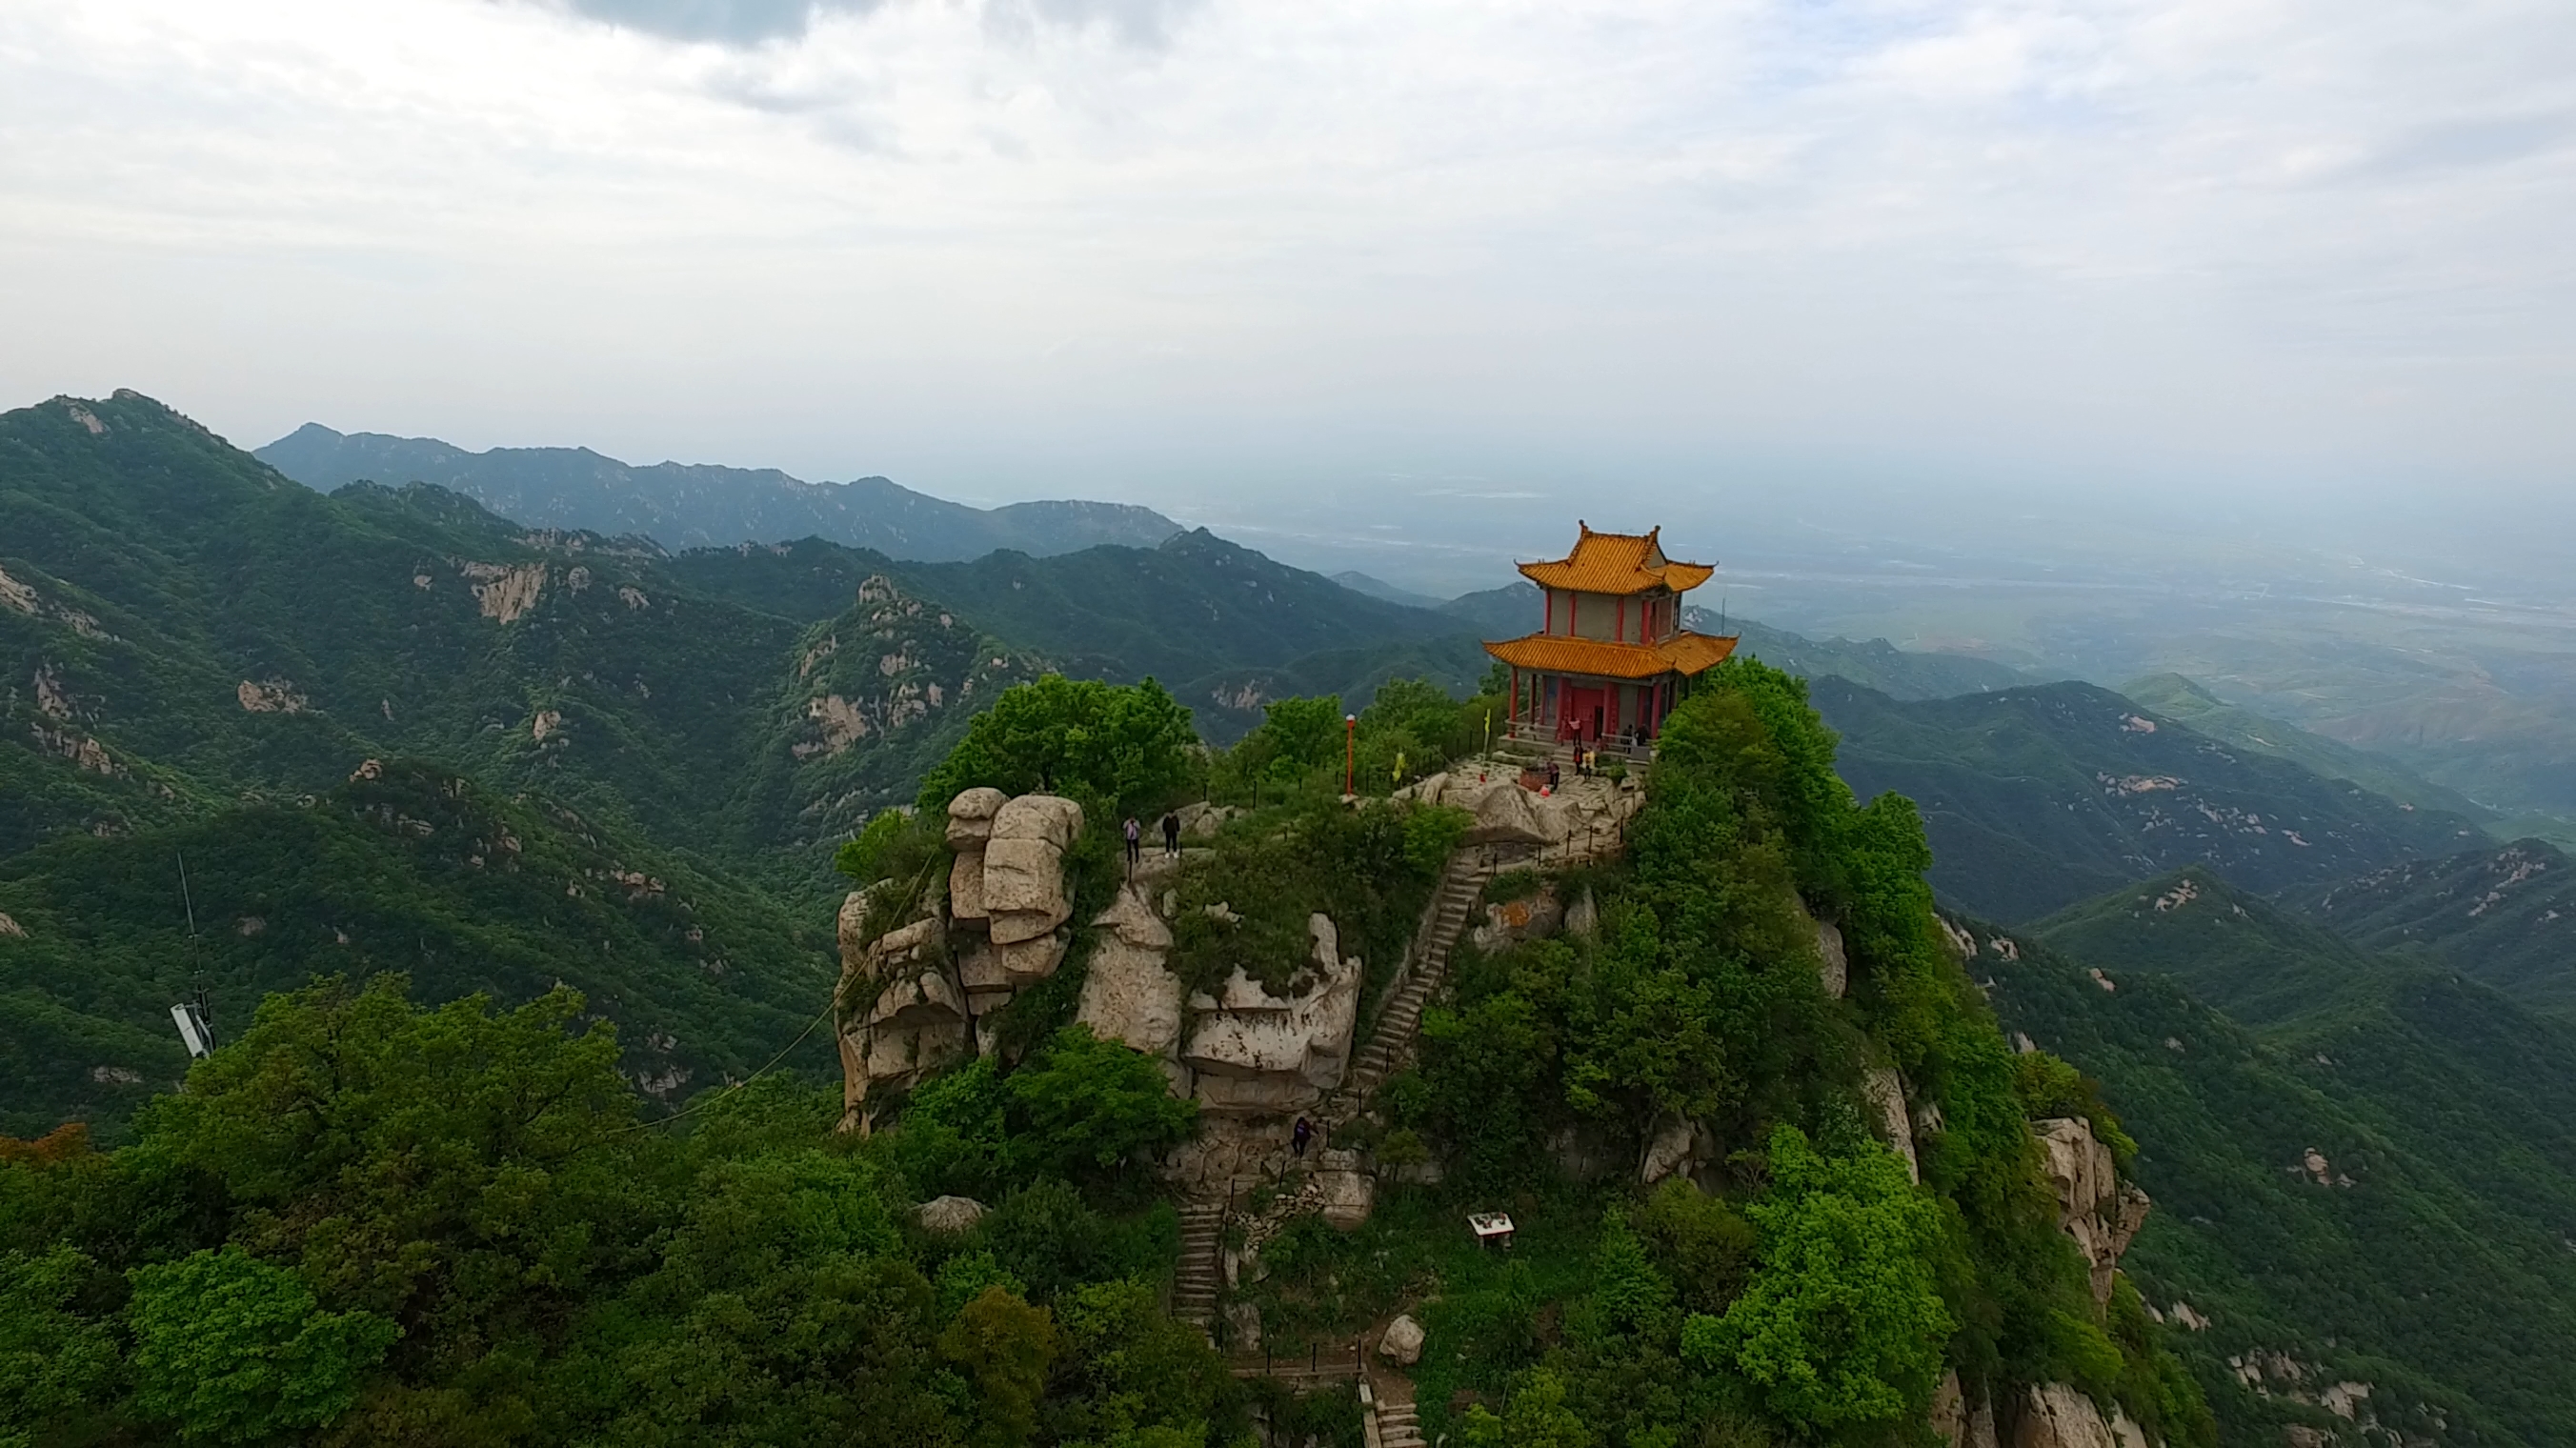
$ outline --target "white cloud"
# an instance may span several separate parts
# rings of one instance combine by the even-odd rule
[[[139,385],[255,442],[302,421],[783,465],[814,474],[885,470],[934,488],[1001,494],[1287,488],[1310,478],[1476,473],[1506,491],[1587,478],[1675,488],[1757,467],[1806,476],[2529,482],[2563,477],[2573,455],[2576,23],[2559,0],[2266,0],[1555,4],[1049,0],[848,3],[90,0],[0,14],[0,382],[9,399]]]

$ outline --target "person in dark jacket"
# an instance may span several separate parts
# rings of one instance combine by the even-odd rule
[[[1301,1160],[1314,1133],[1314,1127],[1307,1118],[1300,1116],[1295,1123],[1292,1133],[1292,1148],[1294,1155]]]
[[[1181,825],[1176,812],[1168,811],[1161,820],[1161,829],[1165,845],[1165,853],[1167,857],[1177,856],[1180,852]]]

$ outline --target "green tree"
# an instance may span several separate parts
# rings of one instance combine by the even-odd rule
[[[155,1171],[194,1173],[219,1187],[233,1215],[232,1239],[260,1260],[292,1262],[314,1295],[334,1310],[360,1308],[403,1329],[388,1366],[404,1391],[441,1392],[468,1378],[496,1423],[533,1413],[537,1390],[527,1343],[578,1310],[602,1280],[632,1268],[667,1214],[653,1161],[662,1148],[631,1130],[637,1098],[618,1070],[614,1030],[602,1021],[581,1027],[582,998],[561,988],[515,1011],[496,1012],[482,996],[415,1009],[400,977],[381,977],[361,991],[334,981],[268,1000],[243,1036],[195,1066],[185,1093],[157,1098],[141,1117],[137,1161]]]
[[[1693,1313],[1721,1313],[1742,1289],[1753,1265],[1757,1243],[1753,1227],[1721,1198],[1703,1192],[1688,1179],[1676,1175],[1657,1188],[1640,1210],[1638,1228],[1651,1257],[1677,1289],[1683,1306]]]
[[[1005,691],[990,710],[977,716],[954,751],[924,778],[918,805],[925,815],[944,810],[949,800],[966,787],[991,786],[1015,795],[1036,791],[1097,797],[1123,814],[1149,810],[1176,799],[1187,786],[1196,739],[1189,711],[1151,678],[1129,687],[1052,675]]]
[[[1289,761],[1303,771],[1339,762],[1343,752],[1344,714],[1339,696],[1286,698],[1264,705],[1265,721],[1255,731],[1270,757]]]
[[[976,1443],[984,1448],[1013,1448],[1028,1441],[1035,1428],[1037,1409],[1057,1347],[1057,1334],[1047,1309],[1032,1306],[998,1285],[989,1287],[966,1305],[938,1338],[939,1354],[968,1374],[977,1389]]]
[[[863,886],[887,879],[910,881],[944,846],[945,812],[926,813],[890,808],[879,812],[851,839],[840,845],[833,860],[836,870]]]
[[[143,1417],[174,1422],[187,1438],[236,1443],[261,1441],[292,1429],[321,1426],[345,1412],[357,1398],[359,1374],[380,1359],[399,1332],[392,1322],[368,1312],[318,1312],[314,1296],[294,1272],[260,1262],[234,1246],[132,1271],[133,1295],[124,1314],[133,1338],[134,1406]]]
[[[1123,1043],[1096,1037],[1087,1025],[1072,1025],[1059,1030],[1036,1058],[1006,1079],[1011,1158],[1026,1171],[1098,1182],[1116,1175],[1124,1164],[1187,1139],[1196,1127],[1198,1102],[1174,1098],[1159,1062]]]
[[[1595,1253],[1593,1298],[1606,1326],[1617,1332],[1638,1333],[1652,1331],[1661,1324],[1673,1301],[1673,1288],[1649,1259],[1642,1243],[1628,1225],[1626,1210],[1615,1205],[1604,1211],[1601,1236]]]
[[[1525,1375],[1507,1403],[1505,1413],[1498,1417],[1480,1405],[1473,1406],[1462,1423],[1462,1435],[1470,1448],[1591,1448],[1597,1439],[1566,1405],[1566,1385],[1547,1368],[1535,1368]]]
[[[1940,1371],[1942,1347],[1953,1327],[1931,1269],[1942,1236],[1938,1207],[1912,1187],[1895,1155],[1873,1144],[1842,1158],[1822,1155],[1797,1128],[1782,1125],[1769,1138],[1770,1189],[1747,1210],[1760,1233],[1760,1264],[1745,1291],[1721,1316],[1696,1315],[1684,1326],[1684,1354],[1712,1366],[1731,1366],[1760,1387],[1771,1409],[1785,1419],[1824,1432],[1921,1416]]]
[[[1058,1440],[1114,1444],[1151,1440],[1142,1436],[1158,1431],[1191,1434],[1186,1442],[1204,1442],[1209,1429],[1232,1416],[1233,1385],[1224,1365],[1202,1333],[1161,1313],[1150,1285],[1133,1279],[1089,1284],[1060,1301],[1057,1307],[1064,1360],[1058,1374],[1067,1400],[1049,1425]]]
[[[0,1445],[13,1448],[35,1441],[28,1433],[62,1417],[111,1402],[118,1366],[118,1346],[107,1323],[80,1315],[77,1300],[98,1275],[96,1265],[86,1254],[59,1243],[43,1253],[0,1252]]]

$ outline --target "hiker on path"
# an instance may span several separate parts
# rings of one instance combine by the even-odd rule
[[[1547,781],[1548,791],[1551,795],[1561,792],[1561,770],[1557,761],[1550,759],[1547,768]]]
[[[1136,819],[1131,816],[1125,820],[1123,829],[1126,851],[1127,864],[1131,869],[1139,864],[1141,855],[1141,827]]]
[[[1161,829],[1164,841],[1166,857],[1177,857],[1180,852],[1181,825],[1176,812],[1167,811],[1161,821]]]
[[[1292,1134],[1292,1147],[1294,1155],[1301,1160],[1314,1133],[1314,1127],[1307,1118],[1300,1116],[1295,1123]]]

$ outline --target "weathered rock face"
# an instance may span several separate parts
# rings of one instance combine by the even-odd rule
[[[1356,957],[1341,958],[1334,923],[1319,912],[1308,920],[1315,967],[1310,987],[1290,995],[1277,995],[1238,967],[1212,995],[1194,995],[1187,1003],[1194,1015],[1182,1048],[1182,1060],[1196,1075],[1195,1094],[1212,1113],[1279,1115],[1307,1110],[1339,1083],[1349,1061],[1357,1017],[1363,963]]]
[[[1633,777],[1619,782],[1597,777],[1564,777],[1559,792],[1544,796],[1522,785],[1517,771],[1486,770],[1482,778],[1463,770],[1429,776],[1397,792],[1397,798],[1461,808],[1473,817],[1466,839],[1469,844],[1520,844],[1603,854],[1615,849],[1626,821],[1642,806],[1643,794]]]
[[[1662,1121],[1650,1136],[1641,1154],[1638,1176],[1641,1184],[1652,1186],[1674,1175],[1697,1176],[1718,1160],[1718,1142],[1706,1125],[1678,1119]]]
[[[1865,1094],[1878,1117],[1880,1126],[1890,1145],[1903,1160],[1910,1180],[1920,1182],[1920,1173],[1902,1077],[1894,1067],[1870,1068],[1864,1082]]]
[[[1116,1039],[1140,1051],[1163,1058],[1177,1094],[1187,1094],[1187,1073],[1177,1059],[1184,1018],[1181,982],[1166,966],[1173,939],[1167,924],[1149,903],[1145,890],[1133,885],[1123,887],[1095,923],[1102,929],[1088,964],[1076,1020],[1104,1039]]]
[[[1848,961],[1842,934],[1835,925],[1820,920],[1816,922],[1817,948],[1820,960],[1820,979],[1828,995],[1838,1000],[1846,994],[1848,979]]]
[[[958,936],[956,947],[959,974],[982,1051],[997,1049],[990,1019],[1020,991],[1051,976],[1061,965],[1070,944],[1071,903],[1064,876],[1064,853],[1083,828],[1080,807],[1071,800],[1045,795],[1006,796],[994,788],[962,790],[949,804],[945,838],[956,855],[949,874],[946,909]]]
[[[2061,1226],[2083,1252],[2091,1266],[2091,1286],[2097,1304],[2107,1304],[2118,1260],[2144,1221],[2151,1204],[2144,1191],[2117,1178],[2110,1149],[2095,1139],[2089,1122],[2079,1118],[2056,1118],[2033,1123],[2045,1156],[2045,1168],[2059,1196]]]
[[[2033,1386],[2014,1421],[2011,1448],[2150,1448],[2145,1432],[2116,1408],[2107,1420],[2089,1397],[2069,1384],[2053,1383]]]
[[[971,1020],[964,991],[948,956],[946,922],[938,914],[920,918],[868,940],[864,936],[871,894],[863,891],[849,894],[840,913],[839,930],[844,966],[839,992],[842,1003],[838,1044],[845,1078],[845,1130],[864,1125],[867,1097],[875,1087],[908,1087],[972,1048]]]
[[[1524,940],[1549,938],[1565,926],[1567,912],[1552,882],[1525,897],[1483,906],[1484,921],[1470,932],[1470,939],[1479,951],[1492,955]]]
[[[1060,797],[964,790],[949,804],[944,835],[955,856],[942,893],[925,902],[922,915],[870,940],[869,894],[854,892],[841,911],[839,939],[844,965],[841,1040],[849,1128],[863,1127],[870,1089],[903,1089],[970,1050],[996,1051],[999,1014],[1021,992],[1060,970],[1073,938],[1072,899],[1064,872],[1065,853],[1083,827],[1079,806]],[[1091,922],[1097,931],[1075,1019],[1095,1032],[1161,1058],[1176,1096],[1197,1096],[1212,1114],[1237,1118],[1294,1116],[1339,1084],[1352,1054],[1363,972],[1360,960],[1340,956],[1334,922],[1319,913],[1309,920],[1314,965],[1291,992],[1275,995],[1238,969],[1215,994],[1188,999],[1168,965],[1175,874],[1186,863],[1156,851]],[[1241,1144],[1255,1158],[1276,1146],[1265,1140]]]
[[[971,1050],[994,1048],[989,1019],[1022,989],[1048,977],[1063,963],[1071,908],[1063,877],[1063,853],[1082,827],[1079,805],[1053,796],[1006,797],[996,789],[962,791],[949,805],[945,836],[956,854],[943,891],[924,901],[920,915],[869,940],[870,892],[853,892],[840,910],[838,938],[842,959],[840,1047],[845,1079],[845,1129],[863,1128],[870,1089],[904,1089]],[[997,847],[1006,858],[1000,872],[987,868]],[[1000,885],[1000,905],[988,904],[994,885]]]

